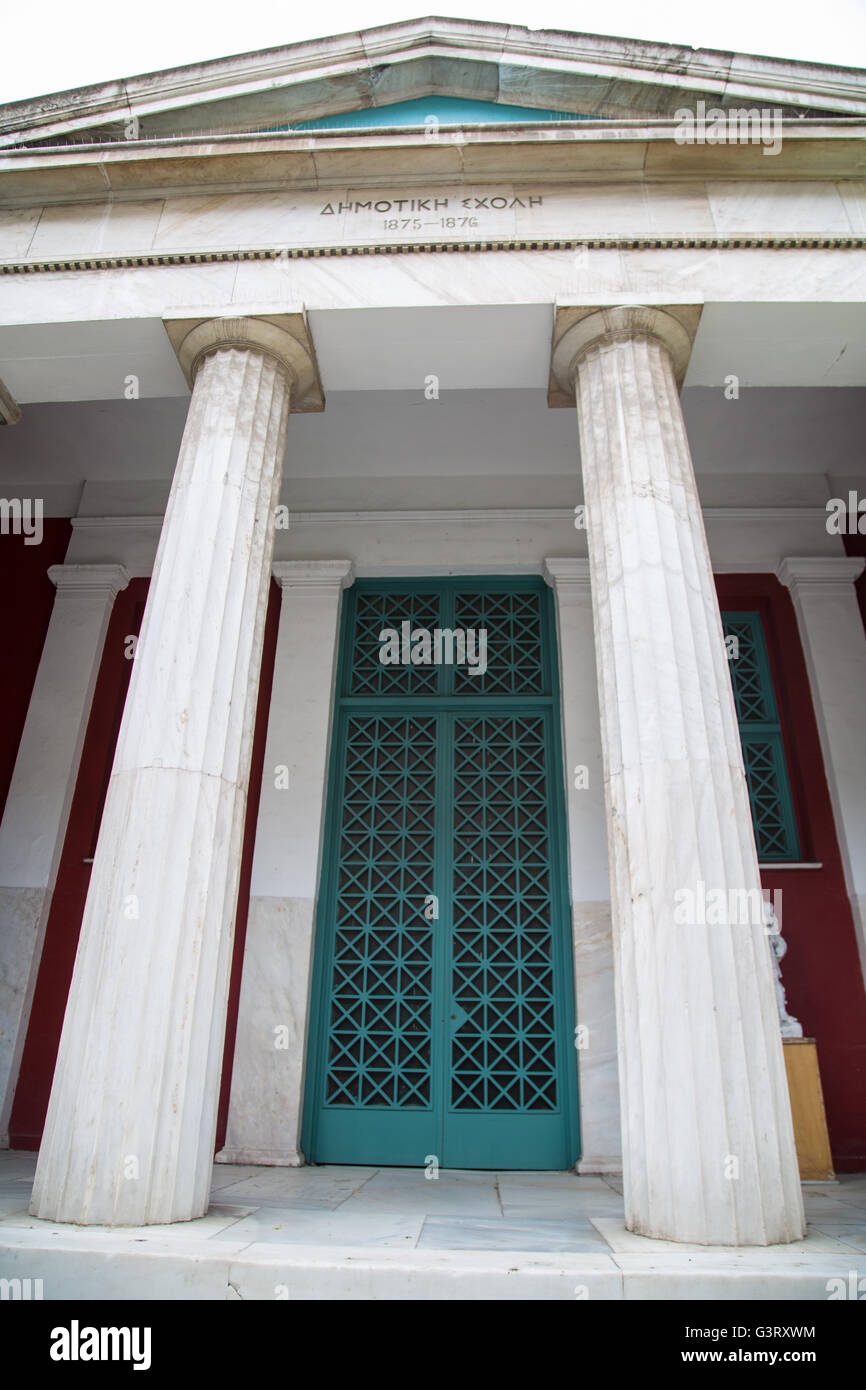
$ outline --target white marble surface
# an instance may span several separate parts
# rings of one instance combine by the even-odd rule
[[[610,900],[597,902],[575,902],[572,907],[574,962],[578,1025],[586,1026],[585,1046],[578,1048],[581,1156],[578,1166],[579,1173],[619,1173],[622,1169],[622,1143],[617,1048],[615,984]]]
[[[233,321],[199,367],[152,580],[105,805],[34,1187],[32,1213],[44,1219],[107,1225],[151,1224],[199,1217],[207,1208],[250,756],[275,524],[292,380],[283,364],[249,346],[256,326]]]
[[[595,339],[581,323],[583,348],[567,370],[575,374],[588,530],[606,785],[622,1110],[626,1225],[638,1234],[699,1244],[772,1244],[799,1239],[803,1230],[802,1205],[771,971],[763,924],[680,925],[675,918],[676,893],[702,882],[725,889],[761,889],[736,719],[710,562],[668,342],[679,341],[681,329],[658,310],[622,309],[597,314]]]
[[[305,1162],[300,1144],[309,985],[312,957],[314,899],[255,897],[250,899],[226,1138],[218,1162],[296,1165]]]
[[[217,1167],[208,1215],[183,1224],[116,1229],[62,1226],[28,1217],[21,1207],[0,1223],[0,1276],[27,1278],[38,1268],[45,1299],[374,1299],[619,1299],[626,1298],[827,1299],[829,1279],[866,1276],[866,1178],[860,1175],[805,1189],[811,1224],[805,1240],[770,1248],[690,1247],[627,1233],[622,1218],[622,1199],[611,1181],[568,1173],[468,1172],[441,1170],[438,1181],[425,1180],[424,1170],[331,1167],[294,1168]],[[0,1201],[13,1189],[25,1203],[36,1155],[0,1154]],[[847,1212],[840,1232],[828,1230],[827,1211]]]

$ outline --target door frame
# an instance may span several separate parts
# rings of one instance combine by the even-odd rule
[[[366,589],[399,592],[415,587],[532,590],[540,594],[550,696],[502,697],[502,712],[518,710],[522,703],[547,701],[545,719],[550,731],[550,772],[548,793],[551,821],[550,856],[552,909],[562,928],[551,933],[562,1003],[562,1036],[556,1041],[564,1050],[561,1068],[563,1121],[569,1169],[576,1167],[581,1155],[578,1057],[577,1053],[574,944],[568,870],[568,833],[560,676],[555,599],[551,588],[540,576],[531,574],[433,574],[397,576],[364,576],[342,595],[328,760],[323,844],[312,938],[313,962],[307,1012],[301,1147],[308,1163],[313,1164],[318,1112],[316,1089],[322,1084],[327,1036],[327,1008],[330,963],[323,948],[336,893],[341,801],[342,744],[345,731],[344,689],[351,656],[348,647],[349,630],[355,607],[355,594]],[[387,697],[369,704],[384,714],[390,705]],[[490,705],[474,697],[479,714],[494,713]],[[415,697],[419,714],[424,710],[424,696]],[[454,700],[453,710],[466,710],[462,702]],[[404,712],[411,700],[400,705]]]

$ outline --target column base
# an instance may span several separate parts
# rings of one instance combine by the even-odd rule
[[[306,1165],[306,1158],[300,1150],[292,1149],[263,1149],[243,1147],[223,1148],[214,1157],[214,1163],[241,1165],[298,1167]]]

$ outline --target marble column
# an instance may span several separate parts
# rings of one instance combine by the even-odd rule
[[[794,606],[812,694],[841,856],[862,962],[866,973],[866,765],[866,740],[863,735],[863,704],[866,697],[866,638],[854,584],[865,566],[862,558],[839,556],[784,558],[777,571],[778,579],[789,588]]]
[[[34,1216],[79,1224],[134,1225],[187,1220],[205,1214],[208,1203],[248,778],[275,525],[290,403],[305,396],[315,374],[308,346],[284,327],[259,319],[199,321],[182,336],[178,353],[194,387],[161,536],[107,794],[32,1197]]]
[[[761,909],[760,880],[735,711],[709,554],[677,390],[690,350],[689,314],[631,307],[585,311],[558,336],[552,366],[561,389],[576,391],[587,523],[605,782],[622,1116],[626,1226],[641,1235],[697,1244],[765,1245],[802,1238],[804,1219],[770,959]]]
[[[116,594],[128,584],[128,573],[117,564],[60,564],[47,571],[57,591],[31,697],[0,830],[0,1147],[8,1147],[8,1127],[48,918],[107,628]]]
[[[226,1141],[217,1161],[292,1166],[305,1162],[300,1142],[316,894],[319,879],[341,596],[354,577],[350,560],[275,561],[273,573],[281,589],[281,607],[252,879]]]

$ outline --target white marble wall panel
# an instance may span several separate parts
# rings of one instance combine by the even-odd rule
[[[57,257],[63,258],[92,255],[114,255],[146,252],[151,248],[162,209],[162,199],[140,201],[50,206],[43,209],[27,253],[29,257],[39,259]]]
[[[861,236],[866,235],[866,182],[854,180],[842,182],[837,185],[839,195],[846,210],[850,226],[854,235]]]
[[[0,259],[20,259],[28,254],[29,248],[42,211],[38,206],[29,208],[4,210],[0,211]]]
[[[578,1028],[584,1025],[586,1032],[577,1034],[578,1050],[581,1153],[578,1172],[621,1172],[622,1166],[621,1112],[618,1069],[615,986],[610,903],[609,899],[596,902],[573,902],[572,914]]]
[[[767,227],[785,227],[788,235],[845,236],[856,234],[845,203],[835,184],[815,182],[763,183],[759,181],[709,183],[705,188],[716,235],[724,237],[744,234],[761,235]]]

